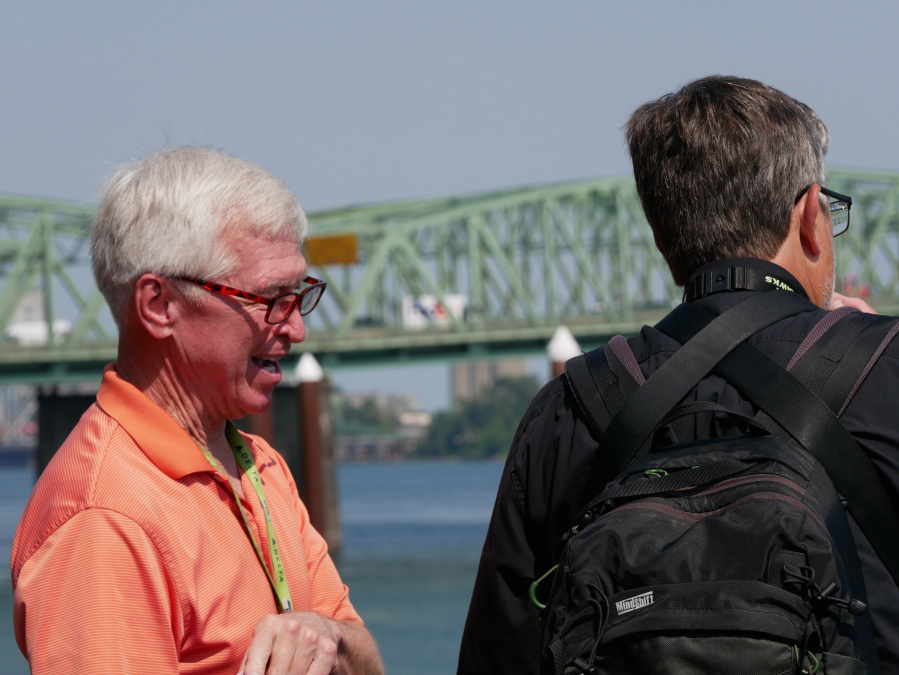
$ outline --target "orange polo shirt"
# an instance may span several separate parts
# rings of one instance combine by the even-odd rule
[[[106,368],[97,398],[40,477],[20,521],[14,541],[11,560],[16,639],[34,674],[117,673],[237,673],[259,618],[277,611],[272,589],[251,542],[231,490],[186,432],[165,412],[117,374],[112,364]],[[332,619],[360,621],[319,534],[313,529],[284,460],[260,438],[245,435],[261,476],[295,611],[313,611]],[[271,569],[264,513],[247,476],[241,477],[249,523]]]

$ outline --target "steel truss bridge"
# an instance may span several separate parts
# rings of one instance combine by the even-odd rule
[[[567,325],[585,349],[655,322],[680,300],[681,290],[674,286],[645,220],[631,177],[575,182],[469,196],[418,200],[333,210],[310,215],[311,245],[336,240],[353,243],[352,264],[328,264],[328,256],[311,256],[310,274],[330,282],[319,308],[307,318],[307,338],[290,355],[310,351],[330,367],[431,359],[479,358],[530,353],[543,349],[557,326]],[[48,199],[0,196],[0,337],[0,384],[48,384],[97,379],[104,364],[115,359],[117,335],[104,301],[92,282],[88,262],[88,235],[94,207]],[[899,174],[832,169],[829,186],[854,198],[850,231],[837,239],[838,288],[852,291],[866,286],[873,304],[884,312],[899,313]],[[26,344],[8,335],[25,299],[39,300],[45,338]],[[420,314],[414,327],[410,319],[410,309]]]

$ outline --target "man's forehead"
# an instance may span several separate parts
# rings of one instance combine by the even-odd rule
[[[293,243],[299,248],[299,236],[295,229],[289,229],[290,234],[286,236],[273,235],[257,225],[241,219],[233,219],[221,228],[218,234],[219,241],[225,245],[240,249],[255,245],[277,243]]]
[[[302,255],[298,237],[281,237],[259,236],[254,233],[229,226],[220,241],[233,253],[237,255],[238,268],[228,277],[242,278],[241,282],[247,285],[246,290],[265,295],[280,289],[297,287],[306,275],[306,262]]]
[[[264,296],[266,291],[275,291],[281,289],[298,287],[306,276],[307,265],[298,248],[295,256],[276,258],[270,261],[264,260],[258,264],[252,265],[244,271],[249,273],[255,283],[256,291]]]

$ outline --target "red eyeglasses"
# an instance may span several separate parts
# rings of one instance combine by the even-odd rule
[[[268,306],[264,321],[270,324],[278,324],[286,320],[295,308],[299,306],[300,316],[306,316],[316,307],[327,286],[326,282],[307,276],[301,281],[310,285],[297,292],[289,293],[272,298],[266,297],[229,287],[224,285],[186,276],[177,276],[176,279],[196,284],[209,291],[226,295],[238,297]]]

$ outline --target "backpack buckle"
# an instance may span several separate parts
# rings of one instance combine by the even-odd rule
[[[689,283],[685,286],[684,293],[684,300],[690,302],[719,292],[732,290],[736,287],[734,280],[736,276],[735,272],[737,268],[732,267],[724,269],[715,269],[704,272],[692,278]]]
[[[725,270],[712,270],[702,274],[703,282],[703,292],[701,297],[724,291],[730,291],[733,287],[733,272],[734,268],[728,268]]]

